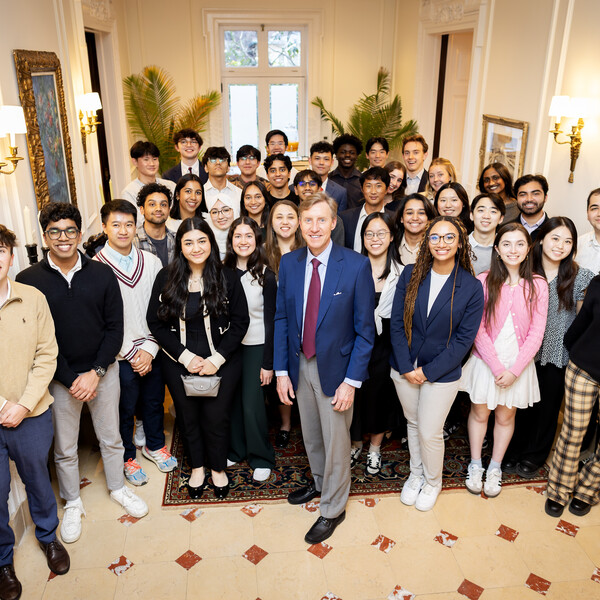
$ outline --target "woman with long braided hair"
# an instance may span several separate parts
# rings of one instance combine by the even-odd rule
[[[466,229],[458,217],[442,216],[434,219],[427,227],[415,264],[406,266],[398,281],[391,315],[392,369],[391,375],[407,421],[408,442],[410,455],[410,475],[402,488],[401,501],[423,511],[432,509],[442,488],[442,472],[444,451],[443,424],[457,392],[461,375],[461,361],[470,350],[480,325],[483,312],[484,298],[481,283],[474,277],[471,262],[471,252]]]

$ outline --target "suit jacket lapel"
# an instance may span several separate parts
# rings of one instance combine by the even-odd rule
[[[317,330],[326,313],[329,308],[334,294],[337,288],[338,282],[342,272],[342,268],[343,254],[334,243],[332,249],[326,271],[325,280],[320,300],[317,324]]]
[[[415,314],[413,314],[413,323],[419,318],[421,326],[421,330],[425,333],[426,329],[427,315],[427,310],[430,287],[431,276],[429,272],[425,279],[421,285],[420,293],[417,294],[417,300],[415,308]]]
[[[430,323],[440,311],[443,306],[451,301],[454,276],[454,270],[453,270],[444,284],[434,303],[428,316],[427,317],[427,322]],[[460,283],[460,271],[456,275],[456,287],[459,287]],[[456,265],[454,269],[458,269],[458,265]],[[428,279],[430,280],[430,275],[428,275]]]
[[[303,248],[301,252],[298,253],[298,257],[293,274],[292,274],[295,287],[296,312],[298,331],[302,332],[303,316],[304,288],[306,264],[307,252],[306,248]]]

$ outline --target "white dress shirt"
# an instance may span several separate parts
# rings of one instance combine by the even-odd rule
[[[578,246],[576,258],[576,262],[582,267],[584,267],[592,271],[596,275],[600,273],[600,244],[596,237],[595,230],[582,235],[578,239]]]

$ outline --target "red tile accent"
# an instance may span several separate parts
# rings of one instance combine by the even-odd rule
[[[505,540],[510,542],[514,542],[518,536],[519,532],[505,525],[501,524],[498,529],[496,533],[497,536]]]
[[[450,548],[455,544],[458,539],[458,537],[448,532],[441,530],[439,534],[433,538],[434,540],[447,547]]]
[[[381,551],[388,554],[390,550],[395,546],[396,542],[393,540],[381,534],[370,544],[376,547]]]
[[[91,484],[93,482],[88,479],[84,477],[84,478],[81,479],[80,484],[80,489],[82,489],[87,486]]]
[[[370,508],[374,507],[379,501],[379,499],[377,498],[363,498],[365,499],[360,499],[359,502]]]
[[[561,519],[555,529],[555,530],[563,533],[572,537],[575,537],[579,529],[579,527],[575,525]]]
[[[189,570],[202,560],[201,557],[196,554],[192,551],[188,550],[174,561],[180,565],[180,566],[187,570]]]
[[[260,513],[263,509],[262,505],[256,504],[250,504],[245,506],[240,510],[245,514],[250,517],[254,517]]]
[[[307,511],[312,513],[317,511],[319,508],[319,502],[310,501],[310,502],[302,504],[302,508],[303,506]]]
[[[333,548],[326,543],[322,542],[317,544],[314,544],[308,547],[307,551],[310,552],[318,558],[323,559]]]
[[[392,592],[388,595],[387,600],[412,600],[416,597],[413,593],[405,589],[401,585],[397,585]]]
[[[141,519],[132,516],[128,514],[125,514],[120,517],[117,520],[121,523],[128,527],[138,522]]]
[[[543,495],[546,490],[546,485],[530,485],[525,487],[527,489],[541,495]]]
[[[546,595],[552,583],[532,573],[531,572],[525,584],[525,586],[542,595]]]
[[[596,568],[594,572],[591,577],[591,579],[595,582],[600,584],[600,568]]]
[[[251,546],[242,556],[255,565],[256,565],[269,554],[266,551],[256,545]]]
[[[320,600],[342,600],[342,599],[333,593],[331,592],[329,592],[323,596]]]
[[[135,564],[124,556],[120,556],[120,557],[114,560],[107,568],[112,571],[115,575],[119,576],[124,573]]]
[[[472,582],[466,579],[465,578],[457,590],[458,593],[465,596],[471,600],[478,600],[485,589]]]
[[[196,508],[188,508],[180,513],[181,518],[182,517],[191,523],[198,519],[203,513],[202,509]]]
[[[49,581],[55,578],[57,575],[51,571],[50,570],[49,575],[47,581]]]

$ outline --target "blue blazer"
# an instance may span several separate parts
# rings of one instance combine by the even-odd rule
[[[428,316],[427,311],[431,279],[431,272],[427,276],[419,288],[413,316],[412,333],[412,343],[409,349],[404,329],[404,305],[406,290],[415,265],[406,265],[398,281],[393,304],[390,327],[392,344],[391,366],[401,374],[411,372],[414,368],[415,360],[430,382],[450,382],[458,380],[461,375],[461,362],[470,350],[481,323],[484,305],[484,296],[481,282],[457,264],[455,292],[453,302],[451,300],[455,270],[451,273],[436,299]]]
[[[374,285],[369,261],[366,257],[333,243],[320,301],[316,335],[316,357],[322,391],[328,396],[334,396],[337,388],[347,378],[362,382],[368,378],[368,365],[375,338],[374,309]],[[307,248],[300,248],[283,256],[280,264],[274,339],[274,371],[287,371],[296,390],[298,385],[303,319],[304,288]]]
[[[163,178],[172,181],[177,185],[179,179],[183,176],[181,162],[176,165],[161,175]],[[199,177],[203,185],[208,180],[208,176],[201,162],[199,165]]]
[[[330,196],[337,202],[338,206],[338,214],[348,208],[347,201],[347,192],[345,188],[328,178],[326,184],[327,189],[326,193]]]

